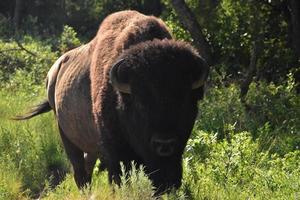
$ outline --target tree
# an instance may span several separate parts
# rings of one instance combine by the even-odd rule
[[[19,27],[20,19],[21,17],[21,13],[23,2],[22,0],[16,0],[15,3],[14,14],[13,19],[13,23],[16,31]]]
[[[279,83],[283,81],[291,70],[299,65],[300,19],[299,15],[300,11],[300,0],[274,0],[270,1],[266,0],[246,1],[224,0],[216,0],[212,1],[202,0],[192,0],[188,1],[180,0],[169,0],[177,14],[178,18],[185,29],[188,30],[195,45],[201,53],[210,60],[213,67],[219,73],[226,73],[224,77],[225,82],[239,82],[241,90],[241,101],[246,96],[250,85],[253,80],[264,80]]]
[[[191,35],[194,44],[200,53],[209,64],[209,65],[212,64],[211,53],[211,48],[207,40],[206,39],[202,29],[195,16],[193,13],[186,4],[184,0],[172,0],[171,2],[177,14],[179,19],[184,27],[188,30]]]
[[[300,1],[298,0],[290,0],[289,3],[290,12],[291,18],[291,23],[290,21],[292,28],[292,35],[293,47],[299,60],[300,60]]]
[[[160,16],[162,12],[162,5],[160,1],[161,0],[144,0],[143,7],[143,13],[152,15],[156,16]]]
[[[289,32],[288,32],[291,44],[291,46],[293,49],[299,60],[300,58],[300,1],[298,0],[281,0],[276,3],[271,2],[273,1],[262,0],[258,0],[259,3],[264,4],[271,8],[272,12],[276,12],[278,14],[282,14],[284,15],[289,27]]]

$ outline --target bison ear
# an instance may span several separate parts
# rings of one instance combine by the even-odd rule
[[[122,60],[119,60],[111,67],[109,76],[110,78],[110,82],[115,89],[121,92],[129,94],[131,93],[131,88],[129,82],[129,71],[128,67],[126,67],[125,63],[125,59],[120,59]]]
[[[205,83],[207,79],[209,71],[209,67],[205,60],[203,58],[199,57],[197,59],[197,63],[198,63],[194,73],[193,72],[194,77],[193,78],[192,89],[197,89],[203,86]]]

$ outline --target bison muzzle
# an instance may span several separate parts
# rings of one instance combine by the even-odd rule
[[[25,115],[17,117],[17,119],[28,119],[39,114],[52,110],[54,111],[62,141],[68,157],[73,167],[76,184],[81,188],[91,181],[91,176],[96,159],[100,158],[101,164],[108,170],[110,182],[120,183],[120,162],[124,162],[125,169],[130,170],[132,160],[138,165],[143,165],[158,193],[163,192],[172,187],[178,188],[181,184],[182,172],[182,156],[188,139],[191,133],[197,114],[197,101],[203,98],[203,88],[208,75],[208,65],[192,46],[184,42],[173,40],[171,35],[166,26],[160,19],[152,16],[146,16],[135,11],[123,11],[112,14],[105,19],[100,26],[97,35],[88,43],[64,54],[56,61],[49,71],[47,77],[47,100],[36,106],[32,111]]]

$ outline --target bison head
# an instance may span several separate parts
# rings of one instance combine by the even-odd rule
[[[197,114],[197,101],[203,97],[203,88],[208,72],[208,67],[205,62],[190,45],[185,43],[171,40],[155,40],[142,43],[131,47],[123,52],[116,63],[112,67],[110,73],[110,81],[116,92],[118,97],[117,104],[117,109],[120,123],[123,130],[119,130],[126,136],[127,141],[145,165],[148,172],[156,187],[165,188],[169,186],[180,187],[182,170],[181,163],[182,155],[188,139],[191,133]]]

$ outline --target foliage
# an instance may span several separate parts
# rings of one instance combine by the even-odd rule
[[[250,59],[250,52],[254,42],[257,42],[259,47],[259,60],[257,64],[258,78],[270,81],[282,81],[282,78],[296,65],[297,61],[296,57],[294,57],[288,42],[288,33],[287,20],[282,13],[274,11],[271,6],[264,5],[253,1],[245,1],[223,0],[216,8],[215,14],[213,20],[215,22],[207,24],[208,30],[210,34],[212,42],[217,53],[216,56],[220,56],[219,63],[226,63],[227,73],[234,77],[239,77],[243,78],[246,74]],[[217,26],[220,31],[214,31]]]
[[[154,199],[153,197],[154,193],[153,191],[154,187],[153,187],[151,182],[147,177],[144,172],[142,167],[137,168],[134,163],[131,164],[132,170],[127,174],[125,171],[125,166],[121,164],[122,168],[121,186],[115,188],[116,195],[120,196],[120,200],[137,200],[141,199],[150,200]]]
[[[300,109],[299,111],[300,103],[300,97],[296,90],[297,86],[292,73],[289,73],[286,81],[279,85],[272,83],[268,84],[264,82],[252,83],[248,93],[246,102],[248,106],[247,118],[251,119],[249,126],[249,130],[252,130],[255,137],[259,137],[263,146],[269,146],[272,142],[277,153],[287,152],[293,149],[299,149],[300,142],[299,138],[300,130]],[[267,129],[270,134],[265,134]],[[257,134],[253,131],[258,130]]]
[[[291,27],[287,11],[283,11],[279,8],[271,5],[280,5],[283,1],[273,2],[268,5],[265,0],[260,2],[252,1],[236,1],[232,0],[212,1],[205,0],[201,1],[189,0],[187,4],[196,18],[212,50],[213,63],[213,67],[219,71],[224,71],[226,80],[241,81],[247,76],[252,50],[255,43],[257,47],[258,61],[256,64],[256,70],[255,74],[257,79],[271,81],[278,83],[283,80],[290,70],[299,66],[299,61],[291,46]],[[174,28],[170,26],[175,36],[180,35],[185,35],[180,37],[192,42],[192,38],[187,34],[182,34],[181,29],[178,29],[178,18],[170,5],[170,0],[163,0],[165,6],[165,10],[162,16],[170,25],[174,24]]]
[[[60,55],[61,54],[67,51],[80,45],[81,43],[79,39],[77,38],[77,34],[72,27],[68,26],[64,26],[64,30],[61,35],[59,40],[52,38],[45,40],[35,39],[30,36],[25,36],[19,41],[12,40],[6,41],[0,39],[0,55],[2,55],[0,58],[0,85],[7,87],[11,89],[16,88],[22,88],[29,89],[35,85],[40,84],[44,81],[48,71],[58,56],[58,52],[53,51],[52,49],[59,50]]]
[[[29,36],[25,36],[19,43],[23,46],[18,45],[18,43],[14,41],[6,41],[0,40],[0,55],[1,53],[0,62],[0,83],[7,82],[11,81],[11,84],[17,86],[23,82],[17,83],[11,79],[14,74],[21,73],[27,77],[22,80],[30,79],[32,84],[37,84],[42,82],[45,78],[49,68],[57,56],[57,54],[51,50],[51,46],[48,45],[38,40],[36,40]]]
[[[218,87],[216,86],[208,91],[205,100],[201,101],[199,106],[200,110],[199,119],[198,123],[196,124],[197,128],[210,132],[216,133],[218,134],[218,138],[222,138],[226,137],[226,130],[224,130],[227,124],[235,124],[235,128],[238,130],[244,130],[246,125],[245,112],[244,108],[239,98],[239,89],[236,85],[232,84],[227,87]]]
[[[165,7],[165,11],[162,13],[161,17],[164,21],[168,27],[172,34],[174,38],[185,41],[190,42],[192,42],[192,39],[190,33],[182,27],[182,26],[175,11],[172,8],[169,0],[164,0],[163,2]]]
[[[263,81],[251,84],[249,91],[247,95],[245,104],[242,103],[239,97],[240,92],[239,87],[235,84],[231,84],[226,87],[222,86],[222,76],[213,71],[212,78],[216,84],[207,91],[207,95],[199,105],[200,110],[199,119],[195,128],[216,134],[218,139],[228,138],[228,129],[227,124],[234,124],[234,130],[238,131],[242,131],[246,130],[250,132],[255,139],[259,138],[261,148],[266,149],[270,148],[274,151],[280,154],[284,154],[288,152],[299,148],[300,124],[299,118],[300,114],[300,98],[297,92],[297,85],[291,72],[286,81],[279,85],[272,83],[267,83]]]
[[[189,142],[187,156],[185,160],[184,189],[189,195],[189,199],[282,199],[293,199],[299,195],[300,187],[300,166],[298,161],[300,157],[300,150],[288,152],[284,157],[280,157],[276,154],[271,154],[269,151],[261,152],[258,143],[252,139],[251,134],[247,132],[236,133],[230,130],[230,139],[225,139],[218,142],[215,136],[206,133],[202,131],[197,131],[197,137]],[[201,150],[206,149],[206,151]]]
[[[61,35],[61,37],[59,47],[60,52],[65,53],[63,52],[67,52],[69,50],[79,46],[80,45],[80,41],[77,37],[77,34],[72,27],[66,25],[65,27],[64,25],[64,29]]]
[[[9,19],[5,18],[4,16],[0,14],[0,39],[2,35],[3,40],[4,39],[10,39],[8,38],[12,35],[13,31],[13,28],[11,23]]]
[[[165,22],[171,32],[172,34],[173,32],[173,37],[174,37],[179,40],[187,41],[188,42],[192,42],[191,36],[190,35],[187,31],[182,28],[177,18],[176,19],[176,15],[173,11],[167,18],[166,16]]]

